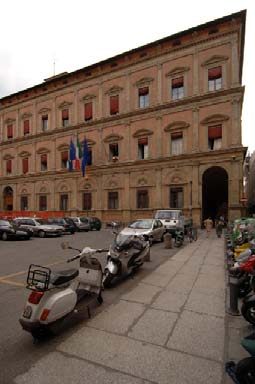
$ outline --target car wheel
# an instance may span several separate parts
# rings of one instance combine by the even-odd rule
[[[40,230],[38,235],[39,235],[40,238],[44,238],[45,236],[45,232],[41,230]]]
[[[6,241],[8,238],[8,236],[6,232],[3,232],[2,235],[2,240]]]

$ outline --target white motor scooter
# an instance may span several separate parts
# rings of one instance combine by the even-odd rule
[[[92,256],[95,254],[108,251],[108,249],[92,249],[86,246],[82,251],[72,247],[67,242],[61,244],[63,249],[71,249],[79,251],[79,254],[66,261],[69,263],[79,259],[78,268],[59,271],[52,271],[47,267],[31,264],[28,271],[27,280],[27,289],[32,290],[29,295],[22,316],[19,320],[23,329],[31,333],[35,340],[39,339],[47,334],[55,332],[61,322],[71,313],[75,310],[79,301],[83,298],[90,318],[90,305],[96,299],[100,305],[103,301],[101,294],[103,273],[101,265],[98,259]]]

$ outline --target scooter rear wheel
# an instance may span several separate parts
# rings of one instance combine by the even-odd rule
[[[241,308],[241,312],[243,316],[245,319],[246,320],[253,325],[255,325],[255,303],[254,301],[252,302],[244,302]]]
[[[103,279],[103,286],[106,288],[110,287],[112,281],[114,277],[114,275],[108,270],[106,271],[105,272]]]
[[[253,357],[249,357],[241,360],[236,364],[235,371],[236,377],[239,381],[241,383],[247,384],[251,384],[255,382],[255,358]]]

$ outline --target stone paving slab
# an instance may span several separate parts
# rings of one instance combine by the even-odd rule
[[[175,323],[177,319],[177,314],[153,309],[149,309],[143,314],[139,320],[128,334],[128,336],[137,339],[147,341],[147,342],[159,345],[164,345],[167,341]]]
[[[118,371],[160,384],[204,384],[206,379],[206,384],[221,384],[222,374],[222,369],[221,364],[201,358],[166,349],[165,348],[142,342],[118,335],[110,335],[105,332],[98,330],[85,327],[59,346],[58,350],[73,356],[88,360],[94,363],[100,364]]]
[[[141,315],[145,310],[144,305],[138,303],[134,303],[121,300],[116,304],[112,304],[105,310],[87,322],[88,327],[92,327],[103,330],[120,334],[124,334],[128,331],[131,326]]]
[[[171,278],[169,275],[155,272],[154,273],[149,275],[141,281],[143,282],[143,283],[156,286],[156,287],[160,287],[162,288],[168,285],[169,282]]]
[[[205,357],[221,362],[223,361],[224,351],[224,342],[225,328],[224,319],[218,318],[214,316],[203,315],[185,310],[182,314],[167,344],[168,347],[173,349],[182,351],[187,353]],[[208,381],[205,375],[204,383]]]
[[[185,294],[191,293],[190,292],[196,279],[196,276],[192,275],[182,274],[184,273],[178,273],[170,282],[166,287],[166,290],[169,290],[173,292],[179,292]]]
[[[156,272],[160,274],[165,274],[171,277],[175,275],[180,269],[184,264],[184,262],[177,260],[170,259],[170,260],[166,262],[160,266],[156,269]]]
[[[144,384],[149,383],[148,381],[130,376],[98,365],[96,366],[84,360],[78,359],[71,356],[65,356],[61,353],[57,352],[53,352],[40,360],[37,365],[33,367],[26,373],[15,378],[15,384],[63,384],[63,382],[73,384],[126,384]]]
[[[193,290],[190,295],[186,304],[185,305],[185,309],[200,313],[201,314],[207,314],[222,317],[226,316],[225,315],[225,307],[224,292],[222,296],[223,297],[199,293],[201,292],[196,292]]]
[[[180,312],[182,307],[183,307],[187,299],[187,295],[183,294],[185,293],[181,293],[173,292],[168,290],[166,291],[162,291],[158,297],[156,299],[151,305],[154,308],[163,310],[168,311],[176,312]]]
[[[207,295],[218,296],[224,299],[225,299],[225,284],[221,282],[223,281],[220,279],[217,280],[217,285],[216,287],[215,281],[215,277],[208,276],[200,274],[195,283],[193,289],[194,292],[199,293],[199,292]]]
[[[159,287],[152,285],[141,283],[138,286],[128,293],[122,296],[123,301],[124,300],[137,302],[145,304],[149,304],[153,300],[154,296],[160,292],[161,290]]]

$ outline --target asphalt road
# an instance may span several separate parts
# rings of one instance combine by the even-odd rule
[[[69,241],[72,246],[79,248],[87,246],[94,248],[108,248],[113,239],[113,235],[109,229],[99,231],[95,231],[62,236],[61,238],[33,238],[28,241],[0,241],[0,359],[0,384],[11,384],[17,375],[27,370],[40,358],[55,349],[57,345],[84,324],[87,318],[87,312],[82,311],[74,315],[61,333],[54,337],[34,345],[30,334],[22,330],[18,320],[23,309],[28,292],[25,288],[27,269],[31,263],[48,266],[54,269],[66,269],[66,260],[75,255],[75,251],[61,249],[61,242]],[[151,246],[151,261],[144,264],[133,277],[116,282],[112,288],[103,291],[104,302],[102,306],[96,306],[92,312],[92,316],[115,301],[119,296],[135,286],[145,276],[175,253],[179,249],[165,250],[163,244],[162,243]],[[101,254],[99,257],[103,268],[106,261],[106,254]]]

